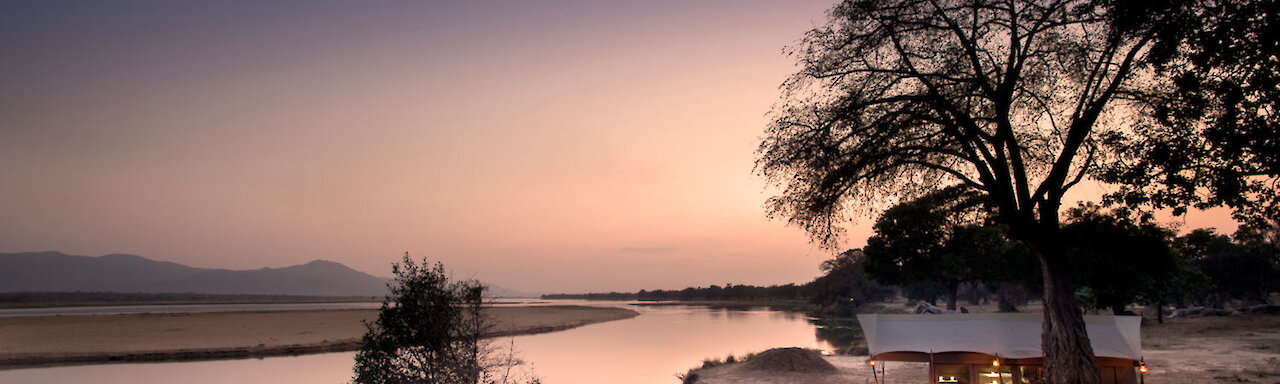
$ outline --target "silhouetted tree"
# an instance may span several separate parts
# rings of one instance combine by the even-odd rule
[[[1007,239],[1005,226],[988,224],[984,225],[970,224],[954,227],[950,239],[947,244],[947,250],[955,256],[963,259],[972,273],[970,281],[976,291],[978,282],[996,291],[999,302],[999,310],[1003,312],[1017,312],[1017,304],[1026,304],[1026,290],[1038,291],[1042,285],[1038,263],[1024,245]]]
[[[872,278],[879,282],[903,287],[908,297],[933,302],[932,293],[937,288],[946,296],[948,309],[957,310],[957,293],[961,283],[994,282],[999,277],[1007,277],[1008,264],[1015,260],[1007,253],[1013,251],[998,228],[984,226],[987,217],[982,194],[969,190],[967,186],[959,185],[940,190],[895,206],[885,211],[874,225],[875,234],[867,240],[865,269]]]
[[[1134,112],[1144,117],[1152,111],[1126,102],[1157,84],[1168,84],[1178,80],[1152,65],[1180,50],[1167,35],[1181,27],[1212,32],[1216,24],[1188,24],[1207,3],[1189,0],[1147,2],[1103,0],[847,0],[830,11],[830,23],[809,32],[792,51],[803,68],[783,84],[785,101],[776,108],[759,151],[758,170],[785,190],[769,200],[770,214],[804,228],[820,243],[835,248],[847,213],[874,209],[879,203],[914,196],[957,180],[987,194],[997,209],[997,221],[1008,226],[1010,236],[1023,242],[1042,264],[1045,320],[1043,339],[1046,378],[1053,383],[1098,383],[1098,367],[1087,336],[1060,230],[1060,206],[1065,192],[1096,170],[1098,161],[1113,153],[1099,143],[1100,135],[1144,140],[1163,131],[1134,129],[1126,124]],[[1225,171],[1223,179],[1241,182],[1247,173]],[[1245,36],[1237,39],[1243,49],[1263,46]],[[1254,113],[1265,122],[1275,121],[1275,112]],[[1274,63],[1273,49],[1257,56]],[[1142,183],[1139,179],[1115,178],[1120,183]]]
[[[1218,234],[1211,229],[1197,229],[1179,238],[1176,245],[1189,259],[1193,267],[1208,276],[1213,288],[1201,296],[1201,303],[1221,309],[1228,299],[1235,299],[1250,302],[1265,302],[1270,293],[1280,290],[1280,260],[1277,260],[1277,248],[1274,243],[1257,239],[1253,241],[1236,242],[1225,235]]]
[[[489,327],[483,312],[485,287],[475,280],[450,282],[443,265],[438,263],[432,268],[425,259],[418,265],[406,253],[402,262],[393,265],[394,280],[388,284],[391,292],[383,302],[376,322],[367,323],[362,347],[355,356],[355,383],[400,383],[475,384],[506,383],[514,361],[509,355],[501,356],[482,338]]]
[[[941,289],[946,296],[948,309],[956,310],[956,295],[960,283],[976,280],[975,271],[970,268],[969,258],[983,256],[962,252],[969,248],[952,244],[953,232],[961,223],[965,211],[975,209],[981,202],[961,185],[944,189],[895,206],[884,212],[874,225],[875,235],[869,238],[864,249],[866,256],[865,269],[872,278],[881,283],[904,287],[918,283],[932,283]]]
[[[823,262],[820,267],[824,274],[805,286],[810,301],[823,307],[823,311],[841,316],[850,316],[858,306],[872,302],[882,301],[893,296],[894,291],[867,278],[864,274],[862,264],[865,258],[861,249],[852,249],[839,254],[834,258]]]
[[[1158,290],[1174,288],[1160,283],[1174,278],[1185,263],[1180,263],[1171,245],[1172,232],[1156,224],[1149,216],[1131,217],[1126,211],[1106,212],[1095,205],[1085,205],[1068,211],[1068,221],[1063,230],[1068,255],[1071,259],[1078,285],[1085,289],[1084,302],[1086,307],[1111,309],[1114,314],[1124,314],[1126,305],[1163,293]]]
[[[1108,132],[1105,140],[1116,156],[1099,173],[1101,180],[1118,184],[1122,189],[1108,196],[1107,202],[1136,207],[1172,208],[1179,215],[1189,207],[1204,208],[1228,205],[1243,225],[1256,228],[1272,227],[1280,215],[1280,197],[1277,193],[1277,176],[1280,172],[1280,134],[1280,60],[1280,0],[1209,0],[1184,2],[1191,5],[1170,13],[1171,21],[1153,35],[1157,43],[1146,57],[1156,66],[1154,77],[1174,80],[1166,82],[1152,82],[1128,94],[1142,108],[1130,128],[1134,133]]]

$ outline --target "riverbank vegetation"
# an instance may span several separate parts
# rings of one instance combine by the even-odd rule
[[[765,286],[727,284],[671,290],[545,295],[548,299],[637,300],[666,303],[748,307],[759,306],[805,311],[819,318],[831,339],[857,339],[856,312],[913,311],[915,303],[946,304],[947,308],[960,311],[994,301],[1001,312],[1025,310],[1042,286],[1036,260],[1022,245],[1005,239],[1002,225],[979,219],[951,220],[957,211],[929,207],[958,205],[946,199],[962,199],[966,194],[950,193],[940,197],[936,195],[894,206],[881,216],[867,248],[848,250],[821,264],[820,275],[808,283]],[[1126,314],[1138,306],[1154,309],[1146,315],[1161,321],[1171,309],[1198,306],[1228,310],[1274,302],[1274,294],[1280,291],[1280,255],[1276,231],[1241,230],[1229,237],[1211,228],[1197,229],[1178,236],[1172,228],[1159,223],[1150,215],[1140,215],[1124,209],[1109,210],[1089,203],[1068,210],[1062,229],[1077,285],[1075,295],[1082,310]],[[912,223],[914,228],[906,229],[894,223]],[[995,252],[1001,257],[981,256]]]

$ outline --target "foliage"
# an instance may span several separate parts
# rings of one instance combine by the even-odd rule
[[[946,188],[890,208],[875,222],[875,235],[867,239],[865,269],[872,278],[879,282],[903,287],[908,298],[925,300],[932,303],[938,291],[946,295],[948,309],[955,310],[960,283],[970,282],[1024,279],[1008,272],[1012,263],[1023,260],[1023,266],[1035,263],[1028,254],[1013,254],[1016,248],[1010,245],[999,228],[984,225],[986,217],[983,207],[983,196],[961,185]],[[1018,271],[1035,275],[1036,270],[1025,270]]]
[[[500,357],[482,338],[489,327],[483,314],[485,287],[474,280],[450,281],[442,264],[438,263],[432,268],[425,259],[416,264],[406,253],[402,262],[393,264],[394,281],[389,284],[390,293],[383,302],[375,323],[367,323],[362,347],[355,356],[355,383],[417,383],[452,384],[506,383],[513,361],[510,356]]]
[[[1127,305],[1149,297],[1153,303],[1161,301],[1161,295],[1174,294],[1163,290],[1183,288],[1160,283],[1173,279],[1186,268],[1186,263],[1180,262],[1171,245],[1172,233],[1154,222],[1148,214],[1134,218],[1125,210],[1106,212],[1095,205],[1083,205],[1067,212],[1069,219],[1063,230],[1078,286],[1085,292],[1082,305],[1099,309],[1110,309],[1116,314],[1123,314]]]
[[[805,286],[804,290],[810,301],[822,307],[825,312],[841,316],[851,316],[857,308],[864,304],[881,301],[893,297],[895,293],[892,289],[880,285],[865,276],[862,265],[865,259],[860,249],[853,249],[842,253],[830,260],[825,261],[820,267],[824,274]]]
[[[947,296],[946,289],[936,282],[928,281],[926,282],[918,282],[905,285],[901,287],[903,295],[913,306],[915,301],[923,301],[936,306],[938,298]]]
[[[1220,308],[1229,299],[1241,300],[1257,303],[1265,302],[1269,294],[1280,290],[1280,262],[1278,248],[1274,242],[1263,239],[1251,239],[1247,241],[1235,241],[1210,229],[1197,229],[1179,238],[1176,243],[1177,248],[1189,259],[1192,266],[1206,276],[1214,289],[1202,293],[1198,299],[1198,303]]]
[[[690,287],[679,290],[642,290],[632,293],[620,292],[574,294],[548,294],[540,296],[545,299],[623,300],[685,301],[749,301],[772,300],[802,300],[802,287],[795,284],[764,286],[745,285],[728,283],[724,286],[713,285],[706,287]]]
[[[916,196],[954,179],[988,194],[1014,230],[1031,230],[1038,220],[1055,220],[1060,195],[1085,176],[1098,148],[1091,134],[1113,112],[1111,102],[1125,90],[1150,39],[1112,25],[1106,5],[1088,1],[931,2],[914,0],[861,0],[844,2],[831,10],[831,23],[811,31],[792,51],[803,68],[783,84],[785,101],[775,111],[759,150],[758,169],[769,179],[786,187],[782,195],[769,199],[770,212],[804,228],[828,246],[837,239],[847,207],[870,208],[880,202],[906,196]],[[1052,214],[1037,217],[1037,208]]]
[[[1280,59],[1280,0],[1212,0],[1176,2],[1179,6],[1164,10],[1173,21],[1155,35],[1158,47],[1149,56],[1160,78],[1173,79],[1169,82],[1154,82],[1131,95],[1142,109],[1133,134],[1110,133],[1105,140],[1117,156],[1098,173],[1101,179],[1123,187],[1106,201],[1136,207],[1173,208],[1173,213],[1182,214],[1189,207],[1204,208],[1216,206],[1233,207],[1236,218],[1249,227],[1267,228],[1280,217],[1277,183],[1280,167],[1280,123],[1276,117],[1280,110]]]
[[[1233,88],[1206,88],[1205,95],[1223,96],[1229,112],[1213,116],[1247,116],[1259,129],[1240,134],[1228,125],[1224,148],[1271,150],[1271,143],[1255,135],[1274,128],[1274,41],[1261,44],[1249,36],[1249,27],[1226,28],[1227,37],[1178,40],[1177,35],[1214,36],[1221,22],[1193,23],[1195,16],[1212,14],[1213,1],[1013,0],[936,1],[918,0],[846,0],[831,10],[829,23],[811,31],[791,51],[802,68],[783,84],[784,101],[775,108],[758,152],[757,170],[783,191],[768,201],[769,214],[805,229],[815,241],[833,249],[838,247],[844,219],[893,201],[920,195],[958,181],[986,194],[996,209],[997,219],[1041,261],[1047,326],[1043,341],[1046,378],[1055,383],[1098,382],[1097,369],[1074,292],[1070,261],[1064,251],[1059,212],[1064,194],[1091,174],[1097,175],[1100,160],[1141,157],[1141,143],[1161,140],[1163,129],[1132,127],[1131,120],[1161,116],[1141,102],[1151,88],[1172,87],[1185,78],[1171,75],[1172,58],[1184,57],[1176,42],[1205,45],[1205,52],[1236,52],[1261,67],[1242,97],[1219,93]],[[1243,191],[1225,194],[1263,199],[1206,199],[1206,203],[1258,207],[1276,189],[1234,188],[1249,183],[1250,173],[1275,173],[1264,151],[1255,151],[1259,172],[1238,171],[1230,152],[1211,151],[1192,177],[1193,185]],[[1151,178],[1117,177],[1109,179],[1140,191]],[[1240,11],[1275,1],[1240,1]],[[1214,50],[1207,42],[1228,41],[1234,48]],[[1225,58],[1217,68],[1240,69]],[[1172,199],[1173,207],[1195,202],[1189,199]],[[1247,50],[1267,47],[1259,54]]]

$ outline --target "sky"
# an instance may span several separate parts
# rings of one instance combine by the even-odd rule
[[[809,282],[832,252],[815,247],[801,230],[767,218],[762,203],[774,192],[751,170],[770,107],[780,100],[779,84],[797,67],[781,50],[821,23],[832,1],[602,1],[598,0],[363,2],[303,1],[14,1],[0,3],[0,184],[0,252],[55,250],[80,255],[127,253],[199,267],[241,269],[288,266],[323,258],[383,277],[404,253],[444,263],[455,274],[519,290],[545,293],[678,288],[716,284],[780,284]],[[873,218],[863,218],[851,225],[848,247],[862,246]],[[1217,214],[1187,218],[1192,223],[1234,228]],[[1103,187],[1087,186],[1076,192],[1087,200]]]

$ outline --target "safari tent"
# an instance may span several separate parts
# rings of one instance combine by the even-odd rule
[[[866,338],[871,361],[929,362],[929,374],[926,383],[953,384],[1030,384],[1040,382],[1043,360],[1041,341],[1043,315],[1038,313],[996,314],[889,315],[885,314],[859,314],[858,318]],[[1140,339],[1140,316],[1085,316],[1087,332],[1101,369],[1102,382],[1110,384],[1133,384],[1138,382],[1136,369],[1142,358]],[[895,383],[899,380],[913,380],[895,377]]]

